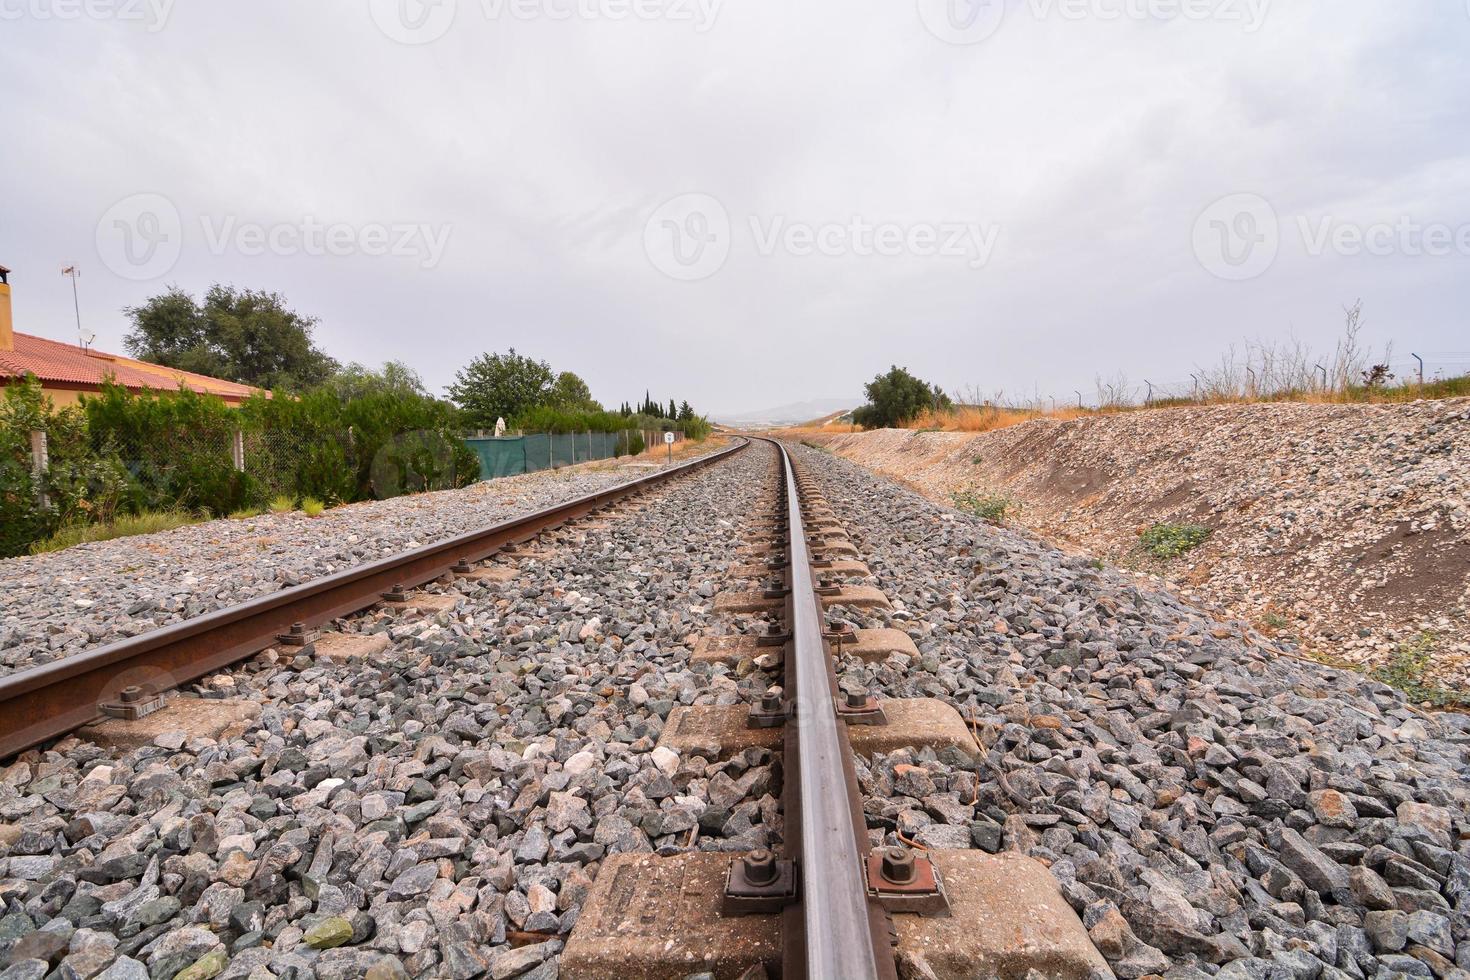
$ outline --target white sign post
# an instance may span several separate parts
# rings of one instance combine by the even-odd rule
[[[664,432],[664,441],[668,448],[668,460],[671,465],[673,460],[672,455],[673,445],[675,441],[675,436],[672,431]]]

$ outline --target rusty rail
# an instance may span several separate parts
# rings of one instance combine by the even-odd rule
[[[98,704],[116,699],[125,687],[136,686],[158,694],[247,658],[272,645],[297,622],[313,627],[371,606],[392,586],[415,587],[445,574],[462,559],[475,561],[673,478],[698,470],[745,448],[746,441],[699,459],[529,514],[367,564],[27,670],[0,677],[0,760],[73,730],[99,717]]]
[[[787,448],[775,442],[781,459],[784,514],[788,527],[789,594],[787,598],[787,623],[791,636],[785,674],[792,711],[785,725],[784,756],[787,788],[784,800],[788,828],[795,826],[799,832],[786,835],[785,856],[800,867],[799,901],[785,910],[783,976],[861,980],[897,980],[885,909],[868,895],[864,865],[869,845],[846,723],[837,717],[838,682],[824,636],[824,619],[813,581],[812,559],[803,522],[800,487]]]

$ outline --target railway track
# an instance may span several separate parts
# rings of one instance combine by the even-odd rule
[[[691,730],[730,737],[738,747],[761,744],[780,757],[780,843],[732,855],[697,850],[671,856],[661,870],[642,863],[630,884],[628,854],[609,855],[568,941],[559,974],[572,980],[627,976],[678,978],[707,966],[715,976],[897,980],[901,944],[956,943],[942,923],[979,914],[972,900],[951,904],[945,875],[965,877],[967,868],[900,844],[874,842],[857,776],[856,753],[910,745],[946,745],[974,752],[976,745],[953,706],[934,701],[916,730],[912,701],[878,701],[867,692],[841,688],[834,662],[844,649],[913,645],[900,634],[864,638],[827,625],[826,605],[888,605],[877,589],[839,585],[868,573],[817,487],[799,472],[789,452],[775,440],[758,440],[771,448],[773,497],[768,514],[753,513],[745,545],[752,562],[734,569],[734,579],[759,577],[762,588],[715,598],[716,610],[758,612],[767,622],[763,635],[743,637],[778,657],[775,683],[748,704],[701,720],[698,707],[673,709],[659,742],[683,759],[708,750],[679,742]],[[386,601],[405,603],[411,589],[450,573],[473,575],[473,563],[725,459],[751,445],[747,441],[670,470],[0,679],[0,757],[53,740],[108,714],[136,720],[170,705],[207,702],[169,702],[168,692],[271,648],[302,648],[317,627]],[[667,896],[670,870],[680,879],[676,891],[699,895],[698,923],[665,918],[659,928],[684,932],[684,945],[638,933],[651,919],[638,910]],[[951,954],[947,976],[967,975],[974,952]],[[533,931],[517,935],[521,944],[555,937]],[[701,876],[688,879],[689,861],[698,863]]]
[[[98,960],[129,960],[120,976],[253,976],[577,980],[794,977],[1101,978],[1248,961],[1228,976],[1263,976],[1276,958],[1328,975],[1369,976],[1470,954],[1447,916],[1466,902],[1466,749],[1383,689],[1253,647],[1209,615],[1152,597],[1090,564],[913,500],[837,461],[764,441],[678,469],[0,681],[0,728],[8,751],[48,742],[96,716],[101,699],[144,707],[165,689],[209,673],[199,693],[168,706],[254,708],[245,731],[143,718],[139,740],[110,742],[96,728],[0,763],[0,971],[24,961],[20,976],[95,975]],[[335,616],[340,637],[378,642],[367,654],[290,649]],[[1336,922],[1346,945],[1322,946],[1287,919],[1300,911]],[[604,518],[575,520],[720,459],[721,464]],[[533,546],[480,569],[464,565],[541,534]],[[1405,949],[1379,927],[1395,922],[1418,931]]]
[[[779,654],[778,681],[745,708],[674,709],[659,742],[685,757],[705,753],[720,760],[762,743],[779,752],[782,772],[780,849],[763,848],[736,855],[686,853],[648,861],[633,855],[610,858],[568,944],[561,974],[571,980],[617,977],[674,978],[706,970],[717,977],[897,980],[902,959],[929,963],[920,974],[934,977],[1025,976],[1030,963],[1050,969],[1049,976],[1079,980],[1109,975],[1106,966],[1042,867],[1020,857],[991,859],[968,851],[929,853],[887,830],[870,831],[869,810],[857,776],[856,756],[894,750],[947,749],[978,756],[980,747],[951,703],[928,698],[879,700],[868,691],[841,684],[836,664],[844,651],[880,659],[891,653],[917,654],[909,637],[892,630],[848,630],[827,618],[827,607],[889,607],[879,590],[851,583],[871,575],[816,484],[804,477],[784,445],[766,439],[774,449],[778,469],[768,531],[758,530],[750,546],[761,560],[731,574],[779,576],[779,583],[717,598],[716,609],[765,614],[767,632],[754,642]],[[717,644],[705,644],[694,653],[718,660]],[[1003,894],[994,886],[1005,877],[1014,891]]]
[[[749,444],[743,441],[698,459],[525,515],[366,564],[40,666],[0,677],[0,760],[63,735],[110,713],[133,719],[158,705],[167,692],[281,643],[299,642],[302,632],[369,607],[474,562],[481,561],[506,548],[729,457]]]

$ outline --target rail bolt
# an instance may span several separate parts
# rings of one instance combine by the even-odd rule
[[[759,885],[766,885],[774,882],[778,874],[777,864],[774,856],[769,849],[760,848],[743,857],[743,869],[746,880],[752,884]]]
[[[133,703],[143,700],[144,693],[141,687],[134,685],[123,687],[119,693],[119,697],[122,702],[129,703]]]
[[[289,632],[294,636],[303,636],[306,632],[306,627],[304,622],[295,622],[291,624]]]
[[[916,873],[914,854],[907,848],[899,846],[884,848],[881,858],[880,871],[883,878],[895,884],[906,884],[914,880]]]
[[[864,690],[859,690],[855,691],[849,690],[846,694],[846,705],[851,708],[862,708],[867,704],[868,698],[868,693]]]
[[[781,706],[781,696],[779,692],[772,690],[768,690],[761,696],[761,707],[763,711],[770,713],[778,711]]]

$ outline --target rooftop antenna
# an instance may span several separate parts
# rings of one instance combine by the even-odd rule
[[[80,318],[77,280],[81,274],[78,264],[72,263],[62,267],[61,273],[71,279],[74,298],[74,308],[76,319],[76,323],[80,346],[85,350],[95,338],[95,334],[85,334],[82,330]]]

